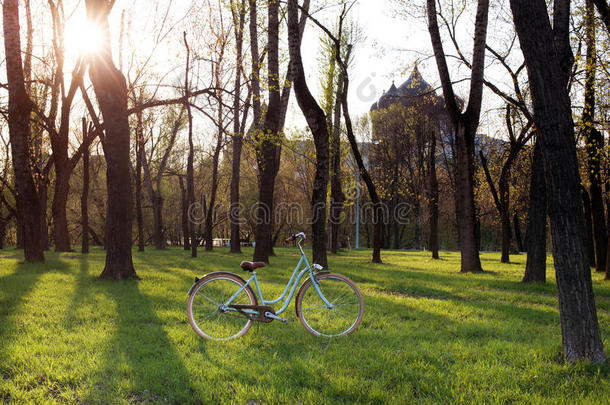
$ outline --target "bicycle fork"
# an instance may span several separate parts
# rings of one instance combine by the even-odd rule
[[[332,309],[334,307],[326,298],[323,294],[321,290],[320,286],[318,282],[315,278],[315,274],[310,274],[310,278],[313,285],[316,291],[320,298],[326,306],[328,309]],[[317,269],[319,265],[315,264],[312,266]]]

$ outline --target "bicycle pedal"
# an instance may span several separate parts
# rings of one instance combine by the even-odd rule
[[[279,317],[276,315],[268,311],[264,313],[265,317],[272,319],[277,320],[285,324],[287,323],[287,320],[284,318]]]

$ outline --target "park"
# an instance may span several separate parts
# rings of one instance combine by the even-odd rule
[[[291,306],[287,312],[288,323],[256,324],[244,337],[223,343],[201,340],[190,328],[186,319],[186,294],[196,276],[201,276],[201,270],[243,272],[238,268],[240,259],[223,248],[192,261],[175,247],[161,252],[134,253],[134,262],[143,280],[120,283],[95,280],[104,261],[103,251],[96,249],[88,257],[75,253],[50,254],[46,265],[20,264],[17,254],[2,254],[1,278],[0,391],[7,402],[123,403],[389,403],[604,403],[610,394],[609,366],[569,365],[563,363],[554,277],[549,273],[549,284],[523,286],[520,282],[524,256],[518,256],[513,264],[500,264],[498,253],[481,255],[487,272],[465,276],[459,273],[459,254],[441,251],[441,261],[435,261],[422,252],[391,252],[384,256],[385,264],[371,264],[368,251],[346,252],[330,259],[331,268],[355,280],[365,296],[365,316],[358,330],[346,338],[322,341],[303,330]],[[261,285],[278,296],[299,255],[295,249],[279,249],[273,265],[260,271]],[[597,274],[594,281],[598,312],[603,336],[610,334],[610,286]]]
[[[0,60],[0,403],[158,404],[601,404],[610,402],[610,365],[607,354],[610,331],[610,5],[608,0],[197,0],[3,0]]]

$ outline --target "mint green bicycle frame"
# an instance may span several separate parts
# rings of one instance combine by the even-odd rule
[[[299,248],[301,252],[301,257],[284,291],[280,297],[274,300],[267,301],[263,297],[257,278],[255,270],[252,275],[242,287],[234,294],[229,299],[222,307],[223,310],[236,310],[228,306],[249,286],[254,282],[260,301],[260,305],[269,305],[277,303],[284,299],[283,307],[274,313],[278,315],[284,312],[287,308],[291,301],[297,286],[305,274],[309,272],[309,277],[317,293],[326,306],[330,309],[334,306],[325,298],[320,288],[318,283],[315,279],[313,271],[302,248],[299,243]],[[245,309],[242,311],[257,315],[256,311]],[[304,269],[300,269],[304,264]]]

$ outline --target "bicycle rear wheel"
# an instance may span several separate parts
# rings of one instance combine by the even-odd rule
[[[228,273],[226,274],[213,274],[200,280],[187,301],[187,311],[189,322],[196,333],[203,338],[214,340],[228,340],[245,335],[254,322],[238,312],[230,310],[224,310],[220,308],[244,285],[244,281],[238,276]],[[257,305],[256,297],[248,285],[230,304],[251,305]]]
[[[322,293],[331,306],[330,308],[323,302],[309,278],[300,289],[296,298],[296,313],[306,330],[316,336],[337,337],[346,335],[354,331],[361,322],[364,311],[363,297],[358,288],[350,279],[342,275],[333,273],[317,274],[314,278],[319,285]]]

